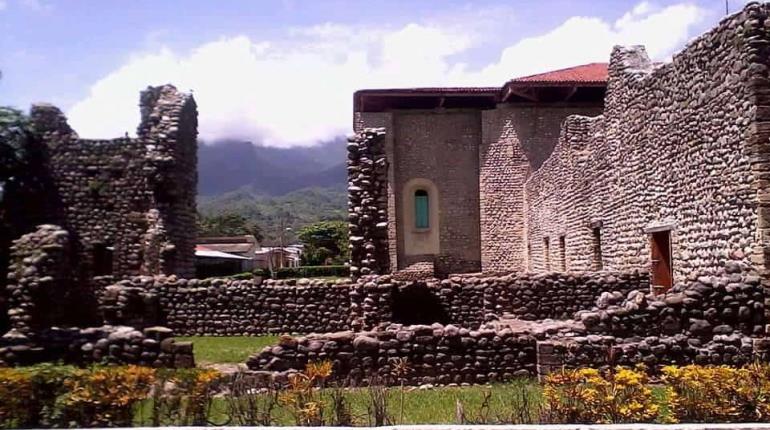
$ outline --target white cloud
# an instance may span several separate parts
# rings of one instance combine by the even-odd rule
[[[557,28],[543,35],[524,39],[512,46],[505,49],[497,63],[487,67],[482,74],[488,82],[505,80],[513,75],[531,74],[551,69],[555,69],[593,62],[607,62],[613,45],[645,45],[650,56],[659,60],[665,59],[685,43],[690,35],[691,29],[705,18],[705,11],[692,4],[677,4],[658,10],[653,5],[643,2],[612,24],[596,17],[572,17]]]
[[[83,137],[107,137],[133,131],[138,121],[137,92],[148,85],[171,82],[183,91],[192,90],[199,105],[201,138],[209,140],[228,137],[250,139],[276,145],[309,144],[350,130],[353,91],[361,88],[458,85],[500,85],[511,77],[589,62],[606,61],[613,44],[645,44],[653,58],[664,59],[685,42],[693,26],[703,19],[704,12],[692,4],[681,4],[660,8],[643,1],[613,23],[594,17],[572,17],[556,28],[541,35],[523,39],[503,50],[497,62],[472,70],[458,58],[472,49],[483,49],[479,41],[488,40],[495,35],[479,33],[479,28],[412,23],[396,29],[352,27],[329,23],[311,27],[290,29],[283,40],[256,41],[244,36],[226,38],[205,44],[188,53],[180,53],[165,49],[132,57],[121,67],[94,84],[85,98],[73,106],[68,113],[72,124]]]
[[[2,11],[6,9],[7,7],[7,2],[4,0],[0,0],[0,11]]]

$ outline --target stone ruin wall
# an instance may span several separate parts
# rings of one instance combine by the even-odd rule
[[[197,118],[195,103],[190,96],[178,92],[172,85],[147,89],[142,93],[141,102],[142,118],[136,139],[122,138],[107,140],[81,139],[68,125],[65,117],[59,109],[49,105],[34,105],[30,113],[37,146],[29,149],[37,154],[33,165],[34,175],[44,184],[43,195],[26,195],[31,191],[23,189],[8,194],[8,199],[20,201],[42,199],[50,206],[30,216],[60,226],[69,233],[68,278],[79,303],[88,311],[79,313],[90,315],[90,323],[97,323],[96,300],[107,279],[142,274],[172,273],[182,275],[194,274],[196,168],[197,146],[196,136]],[[24,231],[32,226],[20,226],[16,230]]]
[[[293,369],[304,369],[306,363],[330,359],[334,365],[332,377],[352,385],[366,385],[366,381],[377,377],[386,384],[398,385],[402,380],[405,385],[436,384],[487,383],[511,380],[517,377],[536,374],[535,340],[532,336],[514,334],[510,330],[499,332],[490,329],[474,331],[454,326],[437,324],[404,326],[395,324],[373,332],[344,332],[305,336],[296,338],[282,338],[278,345],[269,347],[249,358],[247,365],[251,370],[277,372]],[[399,376],[396,370],[399,361],[405,362],[409,368],[405,374]]]
[[[597,115],[601,113],[601,107],[586,105],[545,106],[537,104],[520,106],[500,104],[496,109],[482,111],[482,137],[479,153],[480,220],[481,232],[481,268],[484,273],[526,271],[525,216],[524,183],[534,170],[538,169],[553,150],[559,138],[559,131],[566,117],[573,114]]]
[[[141,95],[141,120],[138,130],[139,139],[143,142],[147,151],[145,157],[146,163],[153,168],[147,179],[149,189],[153,195],[151,213],[148,217],[150,225],[145,234],[143,244],[146,249],[159,249],[159,258],[155,261],[145,253],[141,274],[175,274],[179,276],[193,277],[195,273],[195,254],[197,223],[196,219],[197,209],[196,199],[197,191],[197,106],[191,96],[178,93],[172,86],[150,88]]]
[[[5,201],[12,202],[6,223],[18,223],[9,231],[30,232],[15,240],[10,250],[9,283],[6,289],[10,331],[0,340],[0,362],[24,363],[61,358],[79,363],[108,359],[112,362],[151,363],[162,357],[158,363],[192,363],[191,345],[174,347],[169,340],[164,348],[141,332],[113,326],[77,328],[102,324],[97,300],[102,296],[102,290],[116,278],[132,275],[170,273],[189,276],[194,273],[197,124],[196,106],[191,96],[180,93],[171,85],[146,89],[142,94],[140,103],[142,116],[137,139],[90,140],[78,138],[59,109],[49,105],[34,105],[31,111],[33,137],[29,143],[31,188],[8,190]],[[17,215],[27,213],[32,220],[50,223],[34,227]],[[42,201],[46,203],[32,209],[17,202]],[[82,352],[65,351],[68,341],[70,349],[84,347]],[[154,333],[161,328],[147,327]],[[94,344],[102,334],[105,339]]]
[[[8,312],[12,329],[0,337],[0,365],[28,365],[33,363],[59,361],[80,365],[99,363],[125,364],[130,363],[161,367],[190,367],[194,365],[191,342],[175,342],[172,330],[161,327],[148,327],[143,330],[121,325],[107,325],[83,328],[73,326],[91,321],[69,269],[73,258],[71,233],[55,225],[42,225],[37,230],[14,241],[8,279],[9,307]]]
[[[377,128],[387,130],[392,129],[392,114],[388,112],[386,113],[374,113],[354,112],[354,120],[353,129],[356,134],[360,133],[366,128]],[[398,270],[397,234],[394,223],[388,221],[387,234],[387,262],[384,261],[380,263],[385,269],[385,273],[391,273]],[[386,186],[387,204],[386,208],[387,220],[394,220],[396,216],[395,190],[393,188],[395,173],[395,168],[394,163],[389,162],[387,167],[386,178]],[[393,134],[386,132],[381,138],[380,147],[385,151],[386,157],[392,160],[393,148]]]
[[[141,327],[164,325],[180,335],[206,335],[221,336],[290,333],[319,333],[346,330],[371,330],[391,322],[430,324],[434,322],[477,328],[504,315],[530,320],[570,318],[579,310],[590,309],[603,293],[618,291],[624,294],[650,288],[646,274],[601,273],[576,275],[555,273],[543,275],[514,275],[502,277],[453,277],[443,280],[398,281],[389,276],[365,276],[356,281],[290,280],[270,280],[260,284],[253,281],[211,278],[202,280],[162,276],[154,277],[144,276],[125,279],[105,288],[100,301],[101,312],[108,324]]]
[[[770,6],[754,4],[721,22],[718,27],[693,41],[668,64],[657,66],[651,64],[642,48],[616,48],[611,56],[609,82],[604,115],[596,118],[569,117],[553,155],[526,184],[527,216],[527,238],[531,251],[529,258],[532,270],[561,270],[560,237],[566,237],[566,270],[594,270],[592,225],[601,225],[601,245],[604,268],[615,270],[648,269],[650,249],[645,228],[657,223],[673,222],[672,253],[675,282],[691,281],[702,275],[717,274],[728,261],[737,261],[764,271],[764,255],[767,251],[767,194],[758,190],[767,187],[769,127],[765,126],[770,92],[768,77],[767,17]],[[544,238],[549,238],[550,264],[544,261]]]
[[[349,331],[282,338],[278,345],[264,348],[247,361],[249,369],[266,372],[269,378],[285,376],[283,372],[303,369],[306,363],[328,358],[335,364],[335,376],[350,383],[357,383],[376,374],[387,377],[396,359],[406,359],[412,371],[404,380],[408,384],[473,382],[480,383],[509,380],[514,376],[544,374],[564,367],[596,367],[644,363],[654,371],[665,365],[690,363],[740,365],[770,359],[770,340],[764,337],[764,293],[760,277],[737,263],[730,263],[722,276],[701,276],[696,281],[678,286],[665,295],[651,295],[646,274],[626,275],[604,273],[588,278],[551,274],[488,278],[462,277],[440,281],[442,303],[449,302],[453,321],[426,325],[380,324],[376,331]],[[364,284],[370,304],[384,303],[388,306],[370,306],[366,321],[371,323],[390,311],[394,302],[386,300],[389,288],[387,276],[368,279]],[[560,318],[564,321],[508,325],[505,320],[485,319],[501,307],[515,310],[511,315],[521,318]],[[565,305],[583,307],[570,319]],[[471,323],[463,312],[471,312],[480,324]],[[516,288],[517,282],[525,282],[528,288]],[[391,378],[389,383],[398,384],[398,379]]]
[[[19,335],[30,336],[45,328],[57,325],[79,323],[72,320],[73,315],[67,315],[65,304],[72,304],[77,297],[74,284],[67,269],[71,263],[71,245],[70,236],[67,231],[52,225],[43,225],[35,232],[25,235],[14,241],[11,249],[12,257],[9,267],[7,291],[9,299],[8,313],[11,326]]]
[[[117,277],[140,274],[167,273],[190,275],[194,273],[195,209],[197,144],[196,140],[197,116],[195,103],[189,95],[182,94],[169,85],[147,89],[142,94],[140,103],[142,116],[137,139],[122,138],[110,140],[80,139],[68,125],[61,111],[49,105],[33,105],[31,116],[34,128],[46,145],[45,164],[38,167],[51,177],[53,192],[59,211],[46,216],[73,234],[84,279],[94,276],[94,251],[97,246],[114,247],[113,265],[106,271]]]

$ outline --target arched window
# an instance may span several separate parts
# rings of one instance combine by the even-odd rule
[[[428,192],[424,190],[417,190],[414,194],[415,220],[415,227],[419,229],[425,229],[429,228],[429,199]]]

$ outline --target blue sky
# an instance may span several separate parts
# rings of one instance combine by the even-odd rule
[[[33,102],[46,101],[58,105],[68,114],[71,124],[83,137],[110,137],[133,131],[138,120],[138,90],[148,85],[172,82],[185,91],[192,90],[199,104],[201,138],[242,138],[280,146],[310,143],[349,131],[353,91],[358,88],[439,85],[500,85],[508,78],[593,61],[605,61],[613,44],[645,44],[653,59],[666,60],[690,39],[714,25],[724,14],[725,0],[652,0],[648,1],[596,0],[486,0],[384,1],[312,0],[128,1],[106,0],[0,0],[0,103],[26,108]],[[743,6],[743,0],[729,0],[732,12]]]

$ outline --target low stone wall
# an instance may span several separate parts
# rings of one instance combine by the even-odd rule
[[[594,307],[598,298],[606,293],[619,292],[624,295],[632,291],[649,291],[649,277],[647,273],[635,271],[630,273],[608,272],[576,273],[522,274],[498,277],[477,278],[471,277],[453,278],[449,279],[449,285],[456,288],[458,284],[462,286],[461,290],[474,291],[482,290],[485,313],[495,315],[509,314],[514,317],[526,320],[561,319],[571,319],[576,312]],[[468,285],[477,287],[469,290]],[[464,297],[461,303],[470,298]]]
[[[391,322],[410,324],[449,323],[476,330],[486,322],[508,315],[528,320],[569,318],[579,310],[592,308],[603,293],[616,292],[624,297],[628,292],[649,289],[646,273],[553,274],[540,275],[520,274],[490,277],[459,276],[439,281],[435,279],[398,281],[387,275],[362,277],[356,282],[344,281],[334,282],[318,280],[270,280],[260,284],[250,280],[217,279],[187,280],[174,277],[133,277],[106,288],[100,300],[101,312],[108,323],[138,326],[165,325],[182,335],[256,335],[268,333],[318,333],[345,330],[370,330]]]
[[[701,276],[694,282],[679,285],[664,295],[654,296],[634,292],[627,295],[613,295],[599,301],[600,306],[588,311],[581,312],[577,315],[590,333],[603,334],[621,337],[636,336],[657,336],[683,333],[692,338],[709,338],[717,334],[731,334],[735,332],[747,335],[763,335],[765,331],[765,290],[760,276],[736,262],[727,263],[720,276]]]
[[[247,365],[251,370],[286,371],[291,369],[302,370],[307,363],[331,359],[334,365],[334,376],[351,384],[357,384],[375,376],[392,381],[402,379],[406,385],[465,383],[483,383],[509,380],[515,377],[535,374],[535,338],[525,335],[515,335],[512,331],[470,330],[452,325],[415,325],[407,326],[394,324],[377,331],[353,333],[349,331],[302,337],[283,337],[278,345],[269,347],[249,358]],[[407,366],[407,373],[399,373],[397,366],[403,360]]]
[[[256,335],[268,333],[302,333],[339,331],[349,328],[351,284],[314,280],[292,281],[268,281],[262,284],[249,280],[216,279],[192,280],[162,277],[136,277],[121,281],[106,288],[101,304],[106,320],[113,323],[141,326],[160,324],[166,325],[180,335],[210,335],[217,336]]]
[[[175,341],[173,330],[162,327],[154,327],[146,328],[142,331],[126,326],[103,326],[84,328],[52,328],[44,330],[30,337],[13,330],[0,339],[0,365],[27,365],[42,362],[63,362],[68,364],[85,365],[96,363],[119,364],[136,364],[155,367],[194,367],[193,350],[192,343]]]
[[[649,337],[635,341],[626,341],[610,336],[592,335],[560,340],[537,342],[538,375],[543,375],[565,367],[571,368],[617,366],[631,366],[643,364],[655,372],[665,365],[683,365],[688,364],[741,366],[756,362],[767,362],[770,358],[770,340],[765,338],[754,338],[737,334],[727,335],[717,335],[707,342],[694,341],[686,335],[681,334],[673,336]]]

